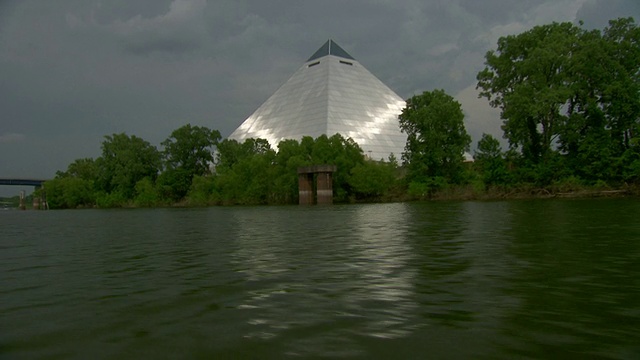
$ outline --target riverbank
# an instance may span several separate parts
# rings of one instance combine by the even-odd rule
[[[640,185],[626,185],[616,188],[597,186],[559,186],[537,187],[529,185],[523,185],[511,187],[501,186],[496,186],[485,188],[469,184],[465,185],[451,185],[429,194],[413,195],[399,189],[386,196],[362,198],[351,197],[346,201],[333,203],[338,204],[381,203],[389,203],[423,201],[489,201],[564,198],[605,198],[640,197]],[[229,206],[282,205],[286,204],[242,203],[243,204],[197,201],[186,198],[174,203],[159,203],[143,206],[132,201],[114,207],[127,208],[187,208]],[[95,206],[80,206],[76,209],[94,209],[99,207]],[[16,200],[13,198],[4,198],[4,200]],[[10,206],[6,209],[15,208]]]
[[[437,191],[430,195],[422,198],[414,199],[415,200],[484,200],[488,201],[493,200],[528,199],[557,198],[587,198],[640,196],[640,186],[636,185],[625,185],[618,188],[614,188],[595,186],[591,187],[587,186],[568,187],[556,186],[540,187],[530,186],[506,187],[500,186],[490,187],[486,189],[476,188],[471,185],[466,185],[462,186],[454,186]]]
[[[640,185],[628,184],[615,188],[606,186],[580,186],[554,185],[543,187],[537,187],[532,185],[506,186],[494,186],[486,187],[470,184],[465,185],[450,185],[445,188],[423,194],[410,194],[406,191],[400,191],[387,196],[361,199],[351,198],[348,203],[381,203],[423,201],[486,201],[509,200],[568,198],[607,198],[630,197],[640,197]]]

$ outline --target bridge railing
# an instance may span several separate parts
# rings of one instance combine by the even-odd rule
[[[10,178],[0,178],[0,185],[19,186],[29,186],[40,187],[47,180],[39,179],[30,179]]]

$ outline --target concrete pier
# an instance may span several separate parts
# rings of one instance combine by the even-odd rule
[[[310,205],[314,204],[314,200],[319,204],[333,204],[333,198],[332,175],[338,168],[334,165],[316,165],[312,166],[302,167],[298,168],[299,186],[299,205]],[[314,197],[314,174],[316,178],[315,195]]]
[[[25,191],[21,190],[23,191],[20,191],[19,201],[20,199],[19,205],[19,209],[22,210],[26,210],[25,198]]]
[[[311,205],[314,203],[313,184],[313,173],[299,173],[298,178],[299,176],[299,205]]]

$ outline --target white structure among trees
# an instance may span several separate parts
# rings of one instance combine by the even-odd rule
[[[317,137],[323,134],[330,136],[339,133],[346,138],[351,138],[364,150],[364,154],[375,160],[387,159],[392,152],[396,158],[400,158],[405,146],[407,136],[400,131],[398,117],[405,105],[405,101],[372,74],[332,40],[328,40],[321,48],[309,58],[301,68],[264,103],[228,137],[241,142],[248,138],[262,138],[267,140],[275,149],[280,141],[286,139],[300,140],[303,136]]]

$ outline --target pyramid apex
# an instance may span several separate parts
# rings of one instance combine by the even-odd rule
[[[355,60],[355,59],[339,46],[336,42],[329,38],[307,61],[308,62],[328,55],[332,55],[348,59]]]

